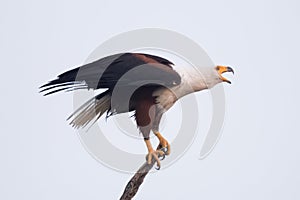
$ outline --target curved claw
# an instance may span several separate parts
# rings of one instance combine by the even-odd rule
[[[152,161],[157,163],[157,168],[155,169],[159,170],[161,165],[160,162],[159,156],[160,157],[164,157],[164,152],[159,150],[155,151],[152,151],[147,154],[146,159],[148,164],[150,165],[152,162]]]
[[[166,155],[165,157],[165,154],[163,154],[160,159],[161,161],[165,159]]]
[[[161,170],[159,169],[162,167],[158,166],[154,168],[157,170]]]
[[[168,148],[166,147],[162,147],[164,148],[159,149],[164,152],[165,155],[168,151]]]
[[[158,146],[157,145],[157,150],[159,150],[163,151],[165,155],[170,155],[171,151],[170,144],[166,141],[168,140],[166,140],[158,133],[155,135],[159,138],[160,142]]]

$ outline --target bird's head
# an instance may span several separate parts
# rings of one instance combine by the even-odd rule
[[[227,82],[227,83],[231,84],[231,81],[230,81],[221,75],[226,72],[232,72],[234,75],[234,71],[231,67],[227,66],[216,66],[215,69],[217,72],[221,81],[223,82]]]

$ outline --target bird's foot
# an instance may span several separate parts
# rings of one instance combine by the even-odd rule
[[[158,137],[160,142],[158,146],[157,145],[157,150],[159,150],[163,151],[165,155],[170,155],[171,151],[170,145],[167,140],[162,137]],[[165,158],[164,156],[162,160]]]
[[[155,150],[157,151],[152,150],[150,151],[149,151],[146,157],[147,163],[150,165],[153,161],[154,158],[155,161],[154,162],[158,163],[157,164],[157,168],[155,169],[159,170],[161,166],[160,160],[161,156],[163,160],[165,156],[165,152],[162,150]]]

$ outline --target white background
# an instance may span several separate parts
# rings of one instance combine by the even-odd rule
[[[177,162],[167,169],[148,176],[138,192],[136,199],[205,199],[209,200],[226,199],[231,200],[300,199],[299,187],[300,183],[299,106],[300,99],[298,86],[300,33],[299,24],[299,1],[294,0],[284,1],[186,1],[178,3],[174,1],[82,1],[81,3],[73,1],[6,1],[0,2],[0,29],[1,97],[0,182],[0,199],[74,199],[118,199],[131,175],[114,171],[95,161],[85,150],[80,143],[76,133],[65,120],[72,111],[72,94],[61,94],[46,98],[38,94],[38,87],[67,69],[80,65],[97,46],[114,35],[135,29],[149,27],[169,29],[185,35],[201,45],[216,64],[233,65],[237,75],[231,78],[234,84],[225,86],[227,112],[222,137],[212,154],[204,160],[198,160],[203,135],[199,136],[187,153]],[[202,106],[209,104],[208,93],[197,94],[204,102]],[[138,151],[146,151],[141,141],[137,147]]]

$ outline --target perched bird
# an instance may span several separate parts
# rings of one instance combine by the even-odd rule
[[[68,118],[70,124],[76,128],[80,128],[97,121],[105,112],[107,117],[117,114],[134,111],[136,122],[139,129],[143,136],[148,152],[146,158],[149,164],[153,161],[157,162],[158,170],[160,167],[160,158],[170,154],[170,145],[167,140],[163,137],[159,131],[159,125],[163,114],[180,98],[191,93],[211,88],[217,84],[223,82],[232,83],[221,75],[226,72],[234,72],[232,68],[227,66],[219,66],[203,68],[181,67],[175,65],[167,59],[154,55],[138,53],[122,53],[105,57],[90,63],[63,73],[53,80],[40,87],[40,91],[47,95],[62,91],[71,91],[81,89],[107,89],[85,103]],[[149,137],[151,131],[155,134],[159,141],[158,147],[154,150],[150,142]]]

